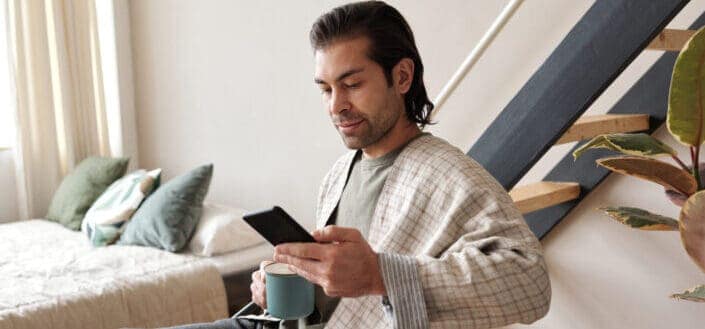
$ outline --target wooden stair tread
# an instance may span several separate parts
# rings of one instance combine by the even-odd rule
[[[509,193],[516,206],[518,207],[522,214],[545,208],[575,199],[580,195],[580,187],[578,183],[570,182],[549,182],[543,181],[513,188]]]
[[[601,114],[581,117],[571,126],[555,144],[561,144],[578,141],[585,139],[594,137],[602,134],[615,133],[621,133],[641,131],[649,129],[649,115],[645,114]]]
[[[668,29],[664,29],[657,37],[656,36],[646,48],[650,50],[675,51],[679,51],[683,48],[685,44],[696,31],[697,30],[686,30]]]

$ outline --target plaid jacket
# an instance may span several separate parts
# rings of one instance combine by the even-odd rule
[[[489,328],[515,323],[530,323],[547,314],[551,296],[550,284],[540,245],[506,192],[479,164],[445,141],[432,135],[425,135],[414,140],[400,153],[388,175],[372,219],[368,241],[380,255],[380,263],[389,300],[374,296],[342,299],[325,328]],[[355,152],[351,151],[339,159],[325,177],[321,186],[316,213],[318,227],[324,226],[339,202]]]

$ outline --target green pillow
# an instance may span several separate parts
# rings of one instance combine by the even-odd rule
[[[129,159],[125,158],[89,157],[84,160],[68,175],[64,178],[54,195],[46,216],[48,220],[55,221],[72,230],[78,230],[86,213],[96,199],[116,180],[125,175]]]
[[[209,164],[197,168],[185,174],[168,181],[147,197],[128,223],[118,243],[122,245],[134,245],[149,246],[173,252],[181,250],[188,242],[193,234],[201,216],[203,200],[207,194],[213,171],[213,165]]]

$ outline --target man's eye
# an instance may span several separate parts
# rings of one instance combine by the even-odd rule
[[[331,90],[332,89],[321,89],[321,94],[326,94],[324,95],[330,94]]]
[[[349,89],[354,89],[359,87],[361,83],[355,83],[353,84],[346,84],[345,87]]]

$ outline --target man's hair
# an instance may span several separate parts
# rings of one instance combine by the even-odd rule
[[[388,85],[392,86],[392,69],[402,58],[410,58],[414,64],[414,74],[410,88],[405,95],[405,110],[408,118],[422,127],[430,123],[430,115],[434,106],[428,98],[426,89],[423,80],[423,65],[410,27],[401,14],[394,8],[381,1],[367,1],[348,4],[335,8],[319,17],[314,23],[310,32],[310,41],[314,50],[324,49],[336,41],[358,37],[367,37],[370,41],[370,47],[367,56],[383,68]]]

